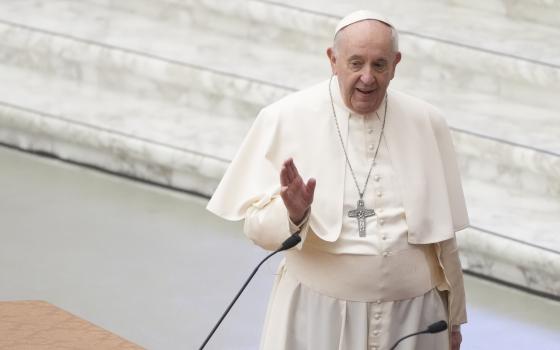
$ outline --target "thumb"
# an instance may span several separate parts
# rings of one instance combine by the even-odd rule
[[[313,201],[315,186],[316,188],[316,181],[314,178],[310,178],[307,183],[306,186],[306,188],[311,197],[311,201]]]

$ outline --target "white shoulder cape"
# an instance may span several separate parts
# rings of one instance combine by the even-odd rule
[[[283,161],[292,156],[305,182],[310,177],[316,178],[317,184],[309,224],[314,233],[326,241],[336,241],[341,231],[343,211],[343,194],[346,172],[346,162],[334,124],[327,81],[290,95],[263,109],[259,114],[207,206],[208,210],[228,220],[242,220],[248,208],[256,202],[264,203],[279,192],[279,172]],[[402,194],[409,234],[409,243],[424,244],[438,242],[452,238],[455,232],[468,226],[468,217],[455,154],[449,129],[440,112],[427,103],[394,90],[389,89],[385,138]],[[347,135],[348,110],[343,106],[337,82],[334,78],[332,84],[336,111],[343,138]]]

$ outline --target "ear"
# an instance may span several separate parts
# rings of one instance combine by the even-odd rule
[[[402,58],[402,56],[400,52],[396,52],[395,58],[393,62],[392,76],[391,78],[392,80],[395,74],[396,68],[396,67],[401,60]]]
[[[333,48],[329,47],[326,52],[331,66],[332,74],[334,75],[338,74],[336,72],[336,56],[335,56]]]
[[[396,54],[394,62],[394,66],[395,68],[397,64],[401,61],[402,57],[401,52],[396,52]]]

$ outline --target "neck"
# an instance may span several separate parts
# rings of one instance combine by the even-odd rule
[[[383,107],[385,103],[385,99],[387,98],[387,92],[385,95],[378,106],[373,110],[369,112],[363,113],[364,112],[359,112],[355,110],[350,107],[346,106],[349,110],[352,115],[361,117],[366,119],[371,118],[375,118],[377,115],[378,119],[383,113]]]

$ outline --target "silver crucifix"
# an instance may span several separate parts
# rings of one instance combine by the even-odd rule
[[[348,212],[348,216],[352,218],[356,217],[358,221],[359,231],[359,237],[366,237],[366,218],[372,216],[376,215],[374,209],[369,209],[365,208],[364,201],[360,198],[357,203],[357,208]]]

